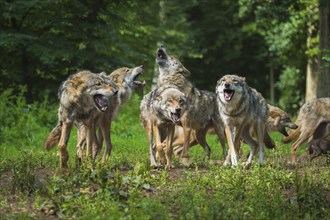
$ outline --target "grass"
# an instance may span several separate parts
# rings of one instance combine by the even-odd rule
[[[22,97],[24,92],[15,96],[10,89],[1,94],[0,151],[0,219],[54,218],[104,219],[330,219],[330,174],[329,163],[321,158],[312,163],[302,161],[299,166],[293,167],[288,164],[290,145],[281,144],[279,134],[271,134],[277,145],[277,150],[266,150],[266,166],[260,167],[256,162],[249,170],[226,168],[217,163],[211,164],[204,161],[203,149],[197,145],[188,151],[194,164],[189,168],[182,167],[174,158],[175,169],[170,171],[162,170],[152,170],[149,166],[149,159],[147,139],[139,120],[139,97],[135,94],[119,114],[113,125],[112,136],[114,147],[110,159],[105,163],[85,161],[78,166],[75,161],[75,150],[76,132],[72,131],[68,147],[70,155],[69,168],[63,171],[59,169],[59,160],[56,149],[49,152],[43,149],[43,141],[57,121],[57,103],[50,103],[46,96],[44,102],[27,105]],[[215,161],[222,160],[222,154],[220,145],[215,137],[211,136],[207,140],[212,149],[211,159]],[[298,153],[303,156],[304,152],[303,146]],[[249,148],[244,145],[244,153]]]

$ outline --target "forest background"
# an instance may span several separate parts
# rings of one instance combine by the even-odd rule
[[[87,69],[97,73],[103,71],[110,73],[118,67],[126,66],[131,67],[143,64],[145,68],[144,78],[148,85],[142,93],[149,92],[158,72],[155,64],[156,48],[161,45],[165,46],[170,54],[177,56],[192,73],[191,80],[198,88],[214,91],[217,80],[226,74],[235,74],[245,76],[249,85],[261,92],[268,101],[294,113],[305,100],[316,97],[330,97],[329,48],[329,0],[208,0],[186,0],[182,1],[150,0],[125,1],[89,0],[34,0],[22,1],[0,0],[0,92],[12,87],[16,91],[23,90],[27,102],[39,102],[47,96],[56,102],[59,84],[70,75],[80,70]]]
[[[280,132],[270,134],[277,145],[275,150],[266,150],[266,165],[259,168],[257,164],[249,169],[232,169],[222,166],[222,153],[216,137],[208,134],[207,140],[212,149],[210,161],[204,161],[204,150],[200,147],[190,148],[189,153],[193,166],[188,168],[182,167],[177,158],[173,158],[175,169],[152,169],[149,165],[149,150],[146,135],[139,121],[141,97],[151,90],[156,81],[158,70],[155,60],[157,48],[162,44],[171,55],[177,56],[192,73],[191,80],[198,89],[215,90],[216,81],[226,74],[234,74],[245,76],[248,84],[261,92],[268,102],[278,106],[289,112],[294,122],[299,106],[307,100],[316,97],[330,97],[330,83],[329,24],[330,0],[111,0],[0,0],[0,219],[234,219],[329,219],[330,213],[330,157],[321,157],[311,162],[307,161],[305,144],[299,150],[299,166],[290,165],[290,144],[282,144]],[[85,160],[81,163],[75,160],[77,135],[72,131],[68,147],[70,157],[68,170],[59,169],[58,147],[47,153],[43,146],[45,138],[57,122],[58,101],[57,92],[62,81],[75,72],[86,69],[96,73],[103,71],[109,73],[122,66],[132,67],[142,64],[145,68],[144,77],[147,86],[143,90],[135,91],[112,124],[111,137],[114,145],[110,158],[104,163]],[[248,148],[244,145],[245,154]]]

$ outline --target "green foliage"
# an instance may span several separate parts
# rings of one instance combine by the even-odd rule
[[[1,102],[0,107],[1,116],[0,121],[0,145],[1,151],[5,152],[9,148],[26,149],[26,146],[41,146],[44,139],[45,133],[42,132],[45,126],[50,126],[56,123],[57,117],[57,108],[53,105],[49,105],[48,97],[45,94],[43,103],[37,103],[27,104],[24,96],[26,92],[26,87],[22,87],[17,91],[13,89],[8,89],[2,92],[0,95]]]
[[[150,59],[150,53],[156,45],[153,24],[148,16],[140,16],[147,11],[158,6],[155,1],[151,1],[143,7],[139,7],[138,2],[98,1],[82,1],[78,0],[70,1],[63,0],[55,1],[46,1],[35,0],[31,1],[23,1],[1,2],[0,24],[1,32],[0,36],[1,60],[0,65],[2,82],[2,86],[9,84],[27,84],[29,98],[38,99],[38,92],[46,90],[53,92],[58,88],[52,85],[57,85],[68,75],[82,69],[88,69],[95,72],[105,71],[110,72],[119,66],[129,66],[145,64],[147,67]]]
[[[10,172],[14,174],[11,178],[10,184],[11,188],[10,191],[18,193],[18,192],[27,193],[33,193],[37,188],[36,181],[37,183],[36,178],[34,174],[35,170],[36,164],[34,164],[34,157],[31,153],[24,151],[21,154],[21,158],[18,162],[14,162],[14,164],[11,168]]]
[[[223,74],[236,74],[246,76],[250,86],[254,87],[268,99],[269,93],[269,77],[270,67],[275,71],[275,81],[281,83],[280,76],[286,72],[287,67],[298,69],[303,76],[306,69],[306,55],[311,56],[318,52],[317,46],[318,38],[314,33],[307,46],[307,30],[316,26],[318,17],[316,11],[319,1],[292,1],[288,0],[282,1],[273,0],[267,1],[254,0],[220,1],[192,1],[190,5],[185,1],[107,1],[63,0],[53,1],[32,0],[28,1],[0,1],[0,47],[2,52],[0,56],[0,92],[8,85],[17,88],[21,85],[26,85],[27,90],[25,94],[28,102],[43,99],[45,93],[50,94],[50,99],[54,100],[59,85],[68,75],[85,68],[95,72],[105,71],[109,73],[120,66],[131,66],[144,64],[146,70],[145,77],[147,84],[151,85],[155,69],[155,49],[162,43],[173,55],[178,56],[192,73],[192,80],[198,88],[214,90],[215,83]],[[300,77],[295,87],[290,87],[291,92],[299,90],[295,100],[303,100],[305,80]],[[277,100],[287,92],[276,87]],[[293,106],[284,99],[279,101],[286,105]]]
[[[317,8],[319,3],[315,0],[311,1],[278,1],[274,0],[268,1],[252,0],[254,1],[240,0],[240,9],[239,16],[249,20],[248,27],[251,26],[255,28],[249,30],[259,33],[266,42],[264,54],[268,58],[275,71],[275,78],[279,96],[276,97],[283,108],[289,111],[297,110],[298,103],[304,100],[306,65],[306,53],[310,56],[317,54],[317,38],[314,34],[318,18]],[[313,36],[306,46],[308,28],[313,30]],[[290,79],[290,81],[284,81]],[[287,75],[292,74],[292,76]]]
[[[287,111],[292,112],[295,110],[299,109],[301,100],[301,97],[303,97],[302,90],[296,89],[297,85],[301,84],[304,80],[305,79],[304,75],[300,72],[300,70],[294,67],[286,66],[284,69],[282,74],[281,74],[279,82],[275,85],[283,92],[279,101],[279,106],[284,109],[287,109]]]
[[[272,135],[277,145],[277,150],[266,150],[266,165],[261,167],[256,163],[249,169],[223,167],[217,163],[209,164],[204,161],[204,152],[200,146],[196,146],[189,151],[192,160],[195,161],[194,166],[187,168],[181,167],[180,163],[175,163],[177,167],[171,170],[151,170],[149,166],[147,141],[143,130],[139,122],[139,103],[141,99],[136,93],[120,112],[113,124],[112,137],[114,148],[108,162],[84,160],[81,164],[74,161],[76,136],[72,135],[68,149],[71,156],[69,169],[58,170],[58,156],[53,152],[45,152],[41,145],[35,146],[33,141],[26,144],[26,150],[16,149],[9,146],[16,146],[16,142],[25,142],[25,136],[18,136],[14,139],[2,141],[0,171],[1,180],[0,189],[0,214],[6,218],[46,218],[55,216],[59,218],[104,219],[231,219],[327,219],[330,215],[330,208],[326,195],[330,188],[328,179],[330,172],[327,165],[321,163],[313,165],[309,163],[293,168],[285,162],[290,152],[290,148],[280,143],[280,134]],[[56,119],[56,107],[47,101],[43,103],[33,103],[35,109],[48,106],[50,112],[52,107],[54,118],[50,120],[37,112],[30,116],[32,121],[42,121],[40,130],[34,132],[43,141],[48,132]],[[16,100],[17,105],[8,106],[13,113],[29,105],[24,102],[23,93],[12,98],[9,91],[2,95],[2,100]],[[208,140],[212,148],[212,159],[218,160],[221,156],[220,146],[215,137],[211,136]],[[15,203],[11,198],[23,194],[19,202]],[[28,208],[14,211],[12,207],[18,206]],[[20,123],[21,128],[29,129],[25,124]],[[18,114],[14,115],[20,120]],[[27,204],[34,203],[32,207]],[[301,148],[299,154],[303,153]]]
[[[226,168],[218,164],[205,162],[203,149],[197,146],[189,150],[193,166],[185,169],[174,158],[175,170],[152,170],[149,166],[149,155],[146,135],[139,121],[139,108],[141,97],[135,93],[119,113],[112,125],[112,141],[114,146],[109,159],[105,162],[85,160],[79,164],[75,159],[76,132],[72,131],[68,146],[70,157],[68,169],[60,170],[57,149],[47,152],[43,149],[43,142],[48,133],[56,123],[58,103],[53,103],[60,82],[70,74],[81,69],[110,72],[120,66],[146,65],[145,77],[149,86],[153,75],[155,50],[159,43],[164,44],[171,54],[178,56],[192,73],[192,81],[200,88],[214,90],[215,83],[222,75],[230,73],[247,76],[248,84],[259,89],[267,98],[269,66],[274,67],[280,106],[290,111],[296,110],[303,97],[306,56],[316,55],[317,37],[313,36],[310,45],[306,45],[306,35],[308,23],[316,23],[318,14],[313,12],[318,1],[239,0],[235,1],[192,1],[190,5],[185,1],[109,1],[61,0],[53,1],[32,0],[28,1],[0,1],[0,77],[0,213],[3,218],[34,218],[129,219],[326,219],[330,218],[329,193],[329,164],[317,163],[305,163],[294,168],[286,163],[290,153],[290,145],[280,143],[281,135],[272,134],[277,146],[276,150],[266,150],[266,165],[261,167],[254,163],[250,170]],[[207,137],[212,149],[211,160],[222,160],[220,145],[215,137]],[[328,61],[330,57],[326,54],[323,59]],[[298,153],[304,154],[303,146]]]

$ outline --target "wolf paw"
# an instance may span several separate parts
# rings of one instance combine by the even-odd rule
[[[260,166],[264,166],[265,165],[264,160],[258,160],[258,162]]]
[[[231,165],[231,162],[226,160],[223,164],[223,166],[227,166]]]
[[[186,158],[182,158],[181,161],[181,165],[182,163],[185,167],[186,165],[187,167],[191,165],[191,163],[188,158],[184,157]]]
[[[249,169],[250,168],[252,163],[250,162],[243,162],[242,165],[244,169]]]
[[[165,166],[165,170],[170,170],[174,168],[175,168],[175,166],[171,164]]]

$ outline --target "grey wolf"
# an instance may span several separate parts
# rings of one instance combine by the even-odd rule
[[[99,145],[94,145],[95,150],[94,151],[97,155],[100,151],[102,146],[103,140],[105,141],[105,150],[102,158],[102,162],[105,162],[107,158],[110,154],[113,146],[111,140],[111,133],[110,135],[112,121],[117,114],[120,109],[129,99],[134,89],[142,88],[145,86],[145,82],[139,81],[137,78],[142,74],[144,70],[143,66],[138,66],[133,68],[123,67],[118,69],[114,71],[109,75],[109,79],[113,82],[118,89],[118,94],[115,96],[109,98],[109,106],[105,112],[100,117],[97,124],[98,132],[98,139]],[[86,133],[84,125],[78,125],[78,143],[77,145],[78,155],[82,155],[85,143],[86,137]]]
[[[185,95],[175,86],[171,85],[164,85],[150,92],[144,96],[140,106],[141,113],[140,116],[141,122],[143,126],[146,131],[149,144],[150,158],[151,166],[158,166],[153,148],[153,137],[155,137],[156,149],[162,165],[166,165],[168,168],[172,168],[171,156],[172,158],[172,143],[175,125],[180,124],[182,115],[185,113],[187,100]],[[167,140],[166,145],[165,158],[164,155],[162,142],[162,138],[165,138]]]
[[[285,136],[289,136],[286,130],[287,128],[292,129],[296,129],[298,126],[292,122],[291,118],[290,117],[286,112],[279,108],[275,106],[268,104],[267,104],[269,109],[268,114],[266,126],[266,131],[264,135],[264,143],[266,147],[271,149],[275,148],[275,144],[274,142],[269,135],[269,132],[278,132]],[[251,127],[250,131],[250,135],[254,136],[257,134],[256,133]]]
[[[81,122],[86,127],[87,151],[88,156],[92,154],[92,145],[96,143],[97,141],[96,137],[95,124],[99,116],[107,110],[109,102],[109,98],[116,95],[118,91],[117,87],[107,77],[102,74],[96,74],[89,71],[82,71],[72,75],[65,81],[60,86],[58,95],[60,104],[58,114],[58,124],[49,134],[44,144],[45,148],[49,150],[58,144],[60,154],[61,166],[66,168],[69,157],[67,149],[66,149],[73,123],[77,121]]]
[[[206,134],[209,128],[213,127],[222,144],[223,149],[226,155],[225,140],[223,130],[222,122],[219,115],[216,110],[217,108],[216,97],[214,93],[208,91],[196,89],[189,80],[190,72],[178,59],[170,55],[166,52],[165,48],[161,47],[157,51],[156,61],[159,67],[159,75],[157,83],[158,88],[164,85],[173,85],[177,86],[179,90],[183,92],[187,98],[188,110],[181,116],[181,125],[183,128],[183,135],[184,139],[183,150],[181,157],[181,163],[185,165],[190,165],[188,151],[190,139],[193,131],[196,135],[196,140],[204,149],[206,157],[210,158],[210,148],[206,141]]]
[[[268,104],[269,110],[268,116],[267,119],[266,130],[264,138],[264,142],[266,147],[269,148],[275,148],[275,144],[274,142],[269,135],[268,132],[279,132],[285,136],[289,136],[286,130],[286,128],[295,129],[297,128],[297,124],[296,126],[292,121],[290,117],[286,112],[279,108],[275,106]],[[174,153],[175,155],[179,155],[182,151],[183,139],[183,131],[182,127],[176,126],[175,129],[173,144],[174,148]],[[190,143],[190,147],[196,145],[197,143],[196,139],[192,137],[191,138]],[[210,129],[207,134],[214,134],[214,129]],[[255,136],[254,132],[255,131],[250,129],[250,132],[251,136]]]
[[[275,106],[268,104],[269,111],[267,121],[266,127],[268,132],[279,132],[285,136],[288,136],[288,134],[286,130],[287,128],[292,129],[296,129],[299,127],[294,123],[293,123],[289,115],[283,110]]]
[[[250,147],[250,154],[247,161],[243,166],[247,166],[251,164],[253,157],[259,145],[260,154],[259,157],[259,163],[263,165],[264,159],[264,145],[263,141],[268,113],[268,107],[265,100],[260,93],[248,86],[244,78],[236,75],[225,75],[217,82],[216,91],[219,112],[225,126],[225,133],[227,138],[227,142],[229,146],[229,153],[224,164],[229,166],[230,162],[233,166],[237,166],[237,162],[238,160],[236,152],[239,152],[240,144],[240,140],[243,139]],[[258,144],[252,139],[249,131],[251,127],[256,131]]]
[[[282,139],[283,143],[288,143],[298,137],[298,139],[294,143],[291,148],[291,159],[293,164],[297,163],[297,155],[296,151],[304,142],[310,138],[313,139],[317,139],[326,137],[330,135],[330,98],[316,98],[308,101],[303,104],[299,110],[296,122],[295,122],[298,127],[295,131],[289,131],[289,136]]]
[[[330,141],[325,139],[315,139],[310,142],[309,141],[308,147],[309,159],[312,160],[317,157],[323,154],[329,154],[330,152]]]

